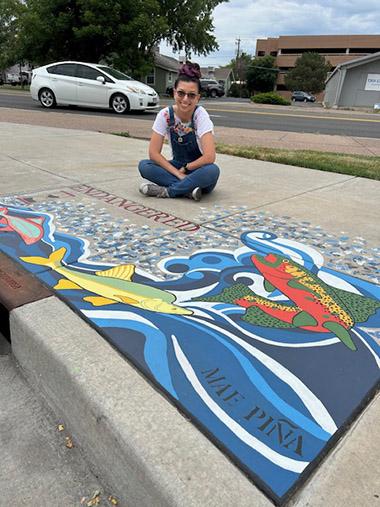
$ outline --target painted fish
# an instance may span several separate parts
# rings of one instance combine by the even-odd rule
[[[136,267],[131,264],[118,266],[102,271],[98,271],[94,274],[84,273],[61,264],[67,250],[63,247],[53,252],[48,258],[35,256],[31,257],[19,257],[25,262],[47,266],[63,276],[54,288],[58,290],[68,290],[83,289],[96,294],[96,296],[87,296],[82,299],[96,307],[119,303],[123,303],[149,311],[180,315],[192,315],[192,311],[173,304],[176,299],[174,295],[163,290],[131,281]]]
[[[256,254],[251,257],[253,263],[264,278],[264,287],[269,293],[277,289],[283,293],[292,303],[279,303],[255,294],[246,286],[242,284],[238,284],[226,289],[219,295],[206,298],[198,298],[198,300],[217,301],[223,301],[239,305],[248,309],[243,319],[254,324],[268,327],[287,328],[297,328],[309,331],[326,333],[332,331],[350,350],[357,350],[349,331],[358,322],[363,322],[380,307],[380,303],[370,298],[348,292],[328,285],[304,267],[289,259],[278,254],[270,253],[264,257]]]
[[[0,232],[16,232],[28,246],[39,241],[43,237],[44,233],[42,225],[44,221],[44,217],[36,217],[26,218],[9,214],[7,207],[0,207]]]

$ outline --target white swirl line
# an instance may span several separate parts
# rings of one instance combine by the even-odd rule
[[[289,385],[301,400],[309,412],[320,427],[330,434],[336,433],[337,427],[334,421],[323,404],[309,389],[300,379],[279,363],[272,358],[233,334],[209,322],[207,325],[211,328],[216,330],[218,333],[226,335],[256,358],[282,381]],[[198,320],[195,318],[187,315],[187,319],[194,320]]]
[[[351,329],[353,332],[353,333],[357,335],[359,338],[369,350],[370,352],[374,357],[378,367],[380,368],[380,359],[376,353],[374,352],[370,346],[362,336],[353,328]]]
[[[298,461],[284,456],[278,453],[260,441],[241,426],[233,419],[211,398],[202,385],[181,348],[175,336],[171,336],[173,343],[175,352],[177,359],[190,383],[191,383],[194,389],[208,407],[228,429],[247,445],[255,450],[276,465],[282,468],[293,472],[300,473],[304,470],[309,463],[305,461]]]

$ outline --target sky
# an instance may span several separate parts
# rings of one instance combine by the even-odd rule
[[[230,2],[220,4],[214,11],[214,31],[219,47],[218,51],[210,54],[206,57],[193,55],[192,60],[197,62],[202,66],[218,66],[227,64],[236,56],[237,44],[237,39],[240,38],[240,50],[252,55],[255,53],[256,39],[286,35],[367,34],[380,34],[380,0],[374,0],[268,0],[230,0]],[[178,57],[164,41],[160,47],[161,53],[170,56]]]

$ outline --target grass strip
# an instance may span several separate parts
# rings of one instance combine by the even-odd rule
[[[127,137],[127,138],[131,137],[129,132],[127,131],[123,131],[119,132],[111,132],[112,135],[114,135],[122,137]]]
[[[5,84],[0,86],[0,92],[1,90],[5,90],[20,91],[24,91],[29,92],[30,90],[30,85],[25,85],[22,87],[21,85],[17,85],[13,86],[11,85]]]
[[[366,156],[362,155],[314,151],[310,150],[292,150],[273,148],[250,146],[242,146],[217,143],[216,148],[218,153],[226,154],[244,158],[260,160],[301,167],[350,175],[372,179],[376,180],[380,180],[380,157],[376,156]]]

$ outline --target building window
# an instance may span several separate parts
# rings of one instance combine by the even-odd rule
[[[313,48],[284,48],[280,51],[284,55],[291,55],[296,54],[296,55],[305,53],[310,52],[314,53],[323,54],[334,55],[332,54],[342,55],[346,54],[346,48],[321,48],[315,47]]]
[[[349,52],[355,54],[362,54],[360,53],[367,54],[371,54],[380,51],[380,47],[376,48],[349,48]]]
[[[147,75],[146,79],[146,83],[150,85],[155,85],[155,69],[152,69],[150,73]]]
[[[270,55],[276,57],[277,55],[277,51],[272,51],[271,50]]]
[[[172,83],[173,79],[173,74],[172,72],[168,72],[168,83]]]
[[[260,57],[261,56],[265,56],[265,51],[258,51],[258,54],[256,54]]]

